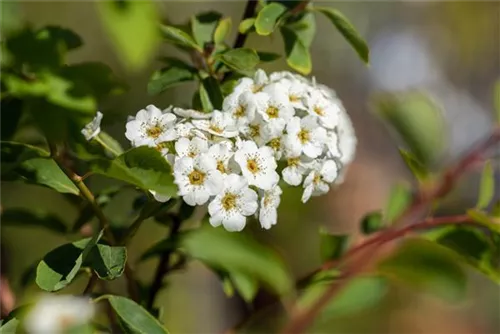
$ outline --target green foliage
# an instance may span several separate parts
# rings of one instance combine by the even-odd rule
[[[277,60],[281,58],[281,55],[280,55],[276,53],[269,52],[257,51],[257,54],[261,62],[271,62]]]
[[[171,59],[170,65],[159,70],[154,72],[151,78],[148,83],[147,89],[149,94],[153,95],[158,94],[164,91],[168,88],[172,87],[178,84],[185,82],[193,81],[196,77],[197,72],[196,69],[190,66],[179,60]]]
[[[118,246],[114,247],[102,244],[97,244],[90,252],[88,261],[100,279],[112,280],[122,276],[127,258],[127,252],[125,247],[120,247]]]
[[[222,62],[230,68],[239,71],[243,71],[252,70],[259,62],[259,57],[256,51],[251,49],[245,48],[235,49],[229,50],[219,55],[218,55],[217,59]]]
[[[260,10],[255,20],[254,25],[256,29],[257,34],[265,36],[269,35],[273,32],[279,18],[286,12],[287,8],[279,3],[273,2],[268,4]]]
[[[325,15],[332,23],[337,29],[351,45],[360,57],[365,63],[369,63],[369,50],[368,46],[362,37],[358,33],[355,28],[343,14],[337,10],[332,8],[324,7],[314,7],[314,11],[315,10]]]
[[[491,161],[487,161],[484,166],[481,178],[479,193],[478,200],[476,206],[477,209],[483,209],[487,207],[493,199],[494,195],[495,183],[493,166]]]
[[[230,274],[230,280],[232,284],[239,294],[245,302],[249,303],[254,299],[258,291],[259,286],[257,279],[251,276],[241,273],[237,271],[232,271]]]
[[[365,234],[367,235],[376,232],[380,231],[382,229],[386,226],[382,213],[380,211],[376,211],[374,212],[369,213],[362,219],[361,224],[361,231]]]
[[[13,208],[2,211],[1,218],[2,224],[3,226],[36,227],[41,227],[46,228],[57,233],[64,234],[68,232],[67,225],[56,215],[43,212],[37,212],[19,208],[20,209],[14,209]]]
[[[284,41],[287,64],[292,68],[302,74],[306,75],[310,73],[312,69],[312,63],[309,49],[312,43],[316,30],[315,16],[311,13],[304,13],[297,18],[293,18],[288,20],[287,24],[281,27],[280,31]]]
[[[347,249],[349,240],[349,236],[345,235],[334,235],[327,232],[325,228],[320,228],[320,248],[321,258],[323,262],[330,260],[336,260],[344,254]]]
[[[148,62],[151,56],[155,51],[160,41],[160,37],[157,26],[159,22],[159,14],[155,4],[151,1],[131,1],[127,0],[123,1],[113,0],[115,1],[97,2],[96,4],[104,27],[115,46],[117,53],[123,62],[130,70],[137,71],[143,68]]]
[[[116,314],[120,318],[120,323],[124,328],[127,333],[140,334],[146,333],[151,334],[168,334],[168,331],[150,314],[141,306],[128,298],[114,295],[105,295],[100,297],[100,299],[107,299]]]
[[[430,177],[429,172],[426,167],[421,163],[418,160],[413,153],[403,149],[399,149],[399,152],[404,161],[409,169],[415,177],[419,182],[423,182],[425,181]]]
[[[464,297],[466,291],[467,281],[466,277],[454,254],[446,248],[430,241],[421,239],[409,239],[387,258],[380,262],[378,268],[381,273],[389,276],[410,286],[428,291],[449,300],[456,300]]]
[[[384,211],[384,219],[389,223],[393,222],[396,219],[406,210],[412,201],[412,197],[411,190],[408,184],[404,183],[399,183],[392,187],[390,195]]]
[[[205,44],[214,42],[214,35],[222,16],[221,14],[213,11],[197,14],[191,18],[191,26],[192,34],[197,44],[202,48],[204,48]]]
[[[202,53],[202,49],[191,36],[182,30],[175,27],[166,25],[161,25],[161,31],[164,37],[168,42],[190,49],[194,49]]]
[[[0,108],[2,112],[0,114],[0,137],[2,141],[10,140],[14,136],[19,122],[21,118],[24,104],[22,99],[16,98],[11,98],[7,97],[0,100]]]
[[[214,109],[220,110],[222,107],[223,97],[221,89],[219,83],[215,78],[211,77],[207,77],[201,81],[200,90],[200,96],[204,112],[205,111],[211,111]]]
[[[216,28],[214,32],[214,38],[213,36],[214,43],[219,44],[223,44],[226,38],[227,38],[231,31],[232,26],[232,22],[231,18],[227,18],[221,19],[218,23]]]
[[[240,22],[238,29],[239,33],[245,34],[250,32],[253,28],[255,23],[255,18],[248,18]]]
[[[405,94],[380,96],[376,102],[376,106],[379,114],[382,118],[388,122],[404,141],[412,153],[422,165],[427,166],[434,164],[441,153],[443,148],[443,128],[444,128],[442,116],[437,106],[426,96],[420,93],[414,92],[410,92]]]
[[[133,148],[112,160],[103,159],[95,160],[91,162],[93,172],[123,181],[138,187],[144,190],[153,190],[163,195],[176,196],[177,190],[174,184],[170,166],[158,151],[153,148],[142,146],[141,147]]]
[[[202,262],[211,267],[230,273],[237,272],[238,274],[248,276],[264,284],[273,291],[281,295],[290,292],[292,287],[292,283],[288,271],[279,257],[276,256],[272,251],[241,233],[237,234],[228,232],[221,228],[205,227],[199,229],[191,232],[184,237],[181,243],[181,247],[192,257]]]

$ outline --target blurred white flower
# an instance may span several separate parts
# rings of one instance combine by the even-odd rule
[[[222,224],[227,231],[240,231],[246,226],[246,217],[255,213],[258,207],[257,201],[258,197],[256,192],[248,187],[247,181],[241,175],[231,174],[225,178],[223,190],[212,200],[208,206],[208,210],[210,217],[209,221],[212,226],[218,226]]]
[[[207,113],[192,109],[185,109],[177,107],[176,107],[174,108],[173,109],[173,113],[177,114],[176,115],[186,119],[208,119],[212,117],[212,113]]]
[[[46,295],[39,299],[35,305],[26,316],[24,324],[27,332],[31,334],[55,334],[64,333],[71,328],[89,323],[95,312],[94,306],[88,298],[65,295]]]
[[[317,196],[325,194],[329,191],[329,184],[335,181],[338,174],[338,168],[336,164],[333,160],[327,160],[322,163],[317,163],[309,174],[304,181],[304,190],[302,198],[302,202],[305,203],[308,201],[311,196]]]
[[[192,206],[205,204],[209,200],[210,196],[215,196],[223,189],[223,176],[217,168],[216,161],[207,154],[202,154],[194,159],[189,157],[184,157],[177,160],[174,166],[174,178],[179,190],[178,194],[183,197],[183,199],[187,204]]]
[[[81,132],[87,141],[89,141],[98,135],[101,131],[100,126],[103,116],[103,114],[99,111],[97,111],[97,113],[93,120],[84,127],[81,131]]]
[[[279,176],[276,171],[277,164],[273,156],[273,150],[269,147],[265,146],[258,148],[254,141],[244,141],[241,148],[235,153],[235,160],[240,167],[243,175],[247,180],[249,185],[253,185],[264,190],[269,190],[277,184],[279,180]]]
[[[161,110],[151,104],[145,108],[139,111],[134,119],[127,122],[125,136],[131,141],[134,146],[149,146],[153,147],[162,142],[175,140],[177,137],[177,133],[174,128],[174,124],[176,120],[176,116],[170,112],[163,114]]]
[[[213,113],[212,118],[208,120],[192,120],[193,125],[199,129],[207,132],[214,135],[223,137],[230,138],[234,137],[238,135],[238,131],[235,124],[234,120],[229,113],[224,113],[214,109]]]
[[[280,198],[282,191],[280,187],[277,184],[275,187],[267,191],[261,191],[261,198],[259,214],[259,220],[262,227],[266,229],[270,229],[274,225],[277,223],[277,209],[280,204]]]
[[[252,94],[256,94],[261,91],[269,82],[269,79],[266,73],[263,70],[259,69],[254,74],[253,78],[246,77],[240,79],[235,87],[234,86],[233,92],[240,94],[244,92],[248,92]]]

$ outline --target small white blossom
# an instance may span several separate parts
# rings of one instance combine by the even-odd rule
[[[240,131],[242,135],[249,139],[253,140],[258,146],[262,146],[270,140],[275,136],[281,134],[281,131],[278,131],[278,129],[274,129],[275,131],[270,127],[268,123],[265,122],[260,114],[256,114],[253,120],[249,123],[240,127]]]
[[[223,112],[229,113],[233,118],[235,122],[237,127],[239,127],[247,124],[253,120],[257,106],[256,102],[251,93],[247,92],[234,92],[226,97],[223,102]]]
[[[287,165],[282,171],[283,180],[288,184],[293,186],[297,186],[301,184],[304,176],[309,170],[312,166],[312,159],[306,160],[308,159],[304,156],[297,155],[299,156],[288,156],[287,161],[286,159]]]
[[[213,226],[218,226],[222,224],[227,231],[240,231],[245,227],[246,221],[246,217],[255,213],[258,207],[257,201],[258,197],[256,192],[248,187],[247,181],[241,175],[231,174],[224,179],[224,189],[212,200],[208,206],[208,211],[210,215],[209,223]]]
[[[356,149],[357,141],[352,123],[345,111],[340,113],[339,125],[337,126],[338,136],[338,147],[340,151],[341,155],[340,162],[344,165],[348,165],[353,161]]]
[[[290,103],[293,107],[297,109],[301,109],[305,110],[306,108],[304,102],[308,92],[308,85],[302,81],[294,78],[292,79],[283,79],[279,81],[279,84],[285,89]]]
[[[234,120],[229,113],[225,113],[214,109],[213,113],[212,118],[208,120],[192,120],[193,125],[199,129],[215,135],[227,138],[231,138],[237,136],[238,132]]]
[[[93,120],[84,127],[81,131],[87,141],[89,141],[98,135],[101,131],[100,126],[103,116],[102,112],[97,111],[97,113]]]
[[[232,144],[228,144],[228,142],[222,142],[211,146],[208,151],[208,155],[210,155],[216,161],[217,169],[224,175],[235,173],[240,170],[238,167],[231,158],[233,157],[234,153],[232,149]]]
[[[173,113],[177,114],[176,115],[185,119],[208,119],[212,117],[212,113],[207,113],[192,109],[185,109],[177,107],[176,107],[174,108],[173,109]]]
[[[288,123],[287,128],[286,144],[290,151],[300,154],[302,152],[307,156],[311,158],[317,158],[322,152],[327,138],[327,134],[326,130],[318,125],[316,116],[309,115],[301,119],[297,117],[293,117],[292,120]]]
[[[233,92],[239,93],[248,92],[254,94],[259,92],[269,83],[269,79],[266,73],[262,69],[258,69],[255,73],[253,78],[246,77],[240,79],[235,87],[234,86]]]
[[[192,206],[205,204],[211,196],[217,195],[222,190],[223,184],[223,176],[217,168],[215,159],[206,154],[202,154],[194,159],[189,157],[184,157],[177,160],[174,166],[174,178],[179,190],[179,194],[187,204]]]
[[[279,161],[282,157],[285,150],[285,146],[284,139],[282,135],[279,135],[269,140],[266,144],[268,146],[273,149],[273,154],[276,160]]]
[[[266,88],[266,92],[258,93],[258,104],[257,111],[262,117],[265,122],[269,124],[271,131],[276,132],[281,132],[285,128],[286,124],[294,115],[295,111],[292,105],[290,104],[288,96],[283,87],[279,86],[279,84],[273,84]]]
[[[339,115],[341,111],[340,107],[336,100],[328,99],[323,95],[323,93],[317,90],[311,89],[308,96],[305,99],[305,104],[309,113],[318,117],[320,121],[321,125],[328,129],[333,129],[338,124],[339,120]]]
[[[327,160],[322,163],[317,163],[316,165],[306,178],[304,181],[304,191],[302,197],[302,202],[305,203],[308,201],[311,196],[317,196],[325,194],[329,191],[329,184],[333,182],[337,178],[338,172],[338,168],[336,164],[333,160]]]
[[[234,158],[240,167],[243,175],[247,180],[250,185],[254,185],[264,190],[269,190],[279,182],[279,176],[276,171],[277,164],[273,156],[273,150],[269,147],[265,146],[258,148],[254,141],[244,141],[241,148],[236,152]]]
[[[171,113],[167,113],[163,114],[161,110],[151,104],[145,108],[139,111],[134,119],[127,122],[125,136],[131,141],[134,146],[142,146],[144,145],[154,147],[159,143],[167,141],[171,141],[177,139],[177,134],[174,128],[174,124],[176,120],[176,116]]]
[[[260,223],[263,228],[268,229],[277,223],[277,209],[280,204],[280,198],[282,191],[280,187],[277,185],[270,190],[261,192],[262,196],[260,205],[259,218]]]
[[[195,137],[191,139],[185,138],[180,138],[175,144],[175,148],[177,156],[181,157],[186,157],[195,158],[199,155],[208,151],[208,141],[198,137]]]
[[[87,298],[68,295],[48,295],[41,298],[30,311],[26,316],[24,324],[27,332],[33,334],[61,334],[74,327],[89,323],[95,312],[93,304]]]

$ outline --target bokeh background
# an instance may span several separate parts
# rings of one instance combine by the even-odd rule
[[[344,184],[305,205],[300,204],[300,191],[286,191],[280,208],[278,225],[269,231],[263,231],[257,226],[249,226],[250,232],[263,243],[271,245],[283,255],[295,276],[300,277],[320,265],[317,228],[324,226],[331,232],[358,234],[358,221],[369,211],[383,207],[392,185],[399,180],[412,179],[399,157],[396,140],[371,110],[370,98],[379,91],[425,90],[442,108],[446,123],[443,133],[447,149],[442,158],[443,163],[452,161],[492,127],[493,87],[500,74],[500,2],[457,1],[453,2],[385,1],[322,2],[340,10],[352,21],[371,48],[371,65],[367,67],[325,18],[318,16],[316,36],[312,45],[313,77],[336,90],[353,121],[359,141],[357,155]],[[314,330],[319,332],[398,333],[500,333],[500,288],[480,275],[471,272],[467,299],[453,303],[395,284],[383,302],[375,308],[337,322],[334,326]],[[70,28],[82,36],[85,45],[70,55],[68,62],[101,61],[109,65],[131,88],[126,94],[110,100],[100,107],[104,114],[103,127],[128,148],[124,135],[125,118],[151,103],[161,107],[189,104],[195,87],[188,84],[173,88],[159,96],[148,96],[146,88],[149,77],[159,65],[154,58],[142,72],[131,74],[123,68],[99,20],[95,6],[91,1],[19,1],[13,11],[2,11],[2,20],[16,20],[38,27],[49,24]],[[200,264],[193,263],[185,271],[169,276],[167,288],[161,292],[157,305],[164,307],[162,319],[172,333],[222,333],[237,324],[252,310],[267,302],[264,293],[252,306],[246,305],[237,297],[227,298],[218,279]],[[22,274],[44,254],[67,240],[44,230],[1,226],[1,240],[4,271],[20,304],[40,292],[35,285],[21,289]],[[34,186],[2,183],[1,204],[3,208],[26,207],[52,212],[71,223],[78,213],[63,197],[47,189]],[[245,7],[245,1],[164,1],[156,3],[163,17],[173,23],[182,23],[199,11],[216,10],[238,23]],[[463,181],[447,203],[445,210],[452,212],[474,205],[478,176],[473,174]],[[132,245],[129,260],[135,261],[141,252],[166,235],[166,228],[151,222],[143,225]],[[118,196],[106,210],[116,224],[129,224],[131,217],[130,207],[134,192]],[[245,45],[261,50],[282,53],[283,45],[280,36],[263,37],[252,34]],[[266,332],[277,310],[272,305],[259,312],[258,331]],[[151,260],[137,265],[138,278],[145,281],[151,280],[157,260]],[[287,69],[283,59],[264,66],[269,71]],[[179,55],[178,50],[163,44],[157,55]],[[86,283],[85,278],[69,287],[69,291],[80,293]],[[89,178],[92,189],[100,189],[107,184],[104,180]],[[237,36],[233,25],[232,40]]]

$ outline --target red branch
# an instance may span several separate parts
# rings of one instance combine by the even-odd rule
[[[379,250],[381,245],[403,236],[414,230],[430,228],[439,225],[448,224],[471,223],[466,216],[458,216],[454,217],[429,218],[420,223],[409,225],[400,229],[390,228],[367,240],[349,251],[338,261],[331,261],[324,264],[320,269],[313,273],[323,270],[327,270],[344,263],[360,252],[369,250],[363,257],[359,257],[354,261],[349,262],[350,265],[346,266],[343,272],[343,279],[334,282],[320,298],[308,309],[295,311],[290,320],[285,326],[282,332],[284,334],[295,334],[304,332],[330,300],[355,276],[360,273],[374,261],[375,255]],[[467,171],[478,162],[483,160],[484,153],[494,144],[500,140],[500,127],[497,127],[489,137],[463,157],[458,163],[447,170],[438,184],[429,191],[423,191],[416,197],[406,211],[395,221],[393,226],[403,225],[414,219],[424,211],[434,200],[442,198],[450,192],[458,179]]]

